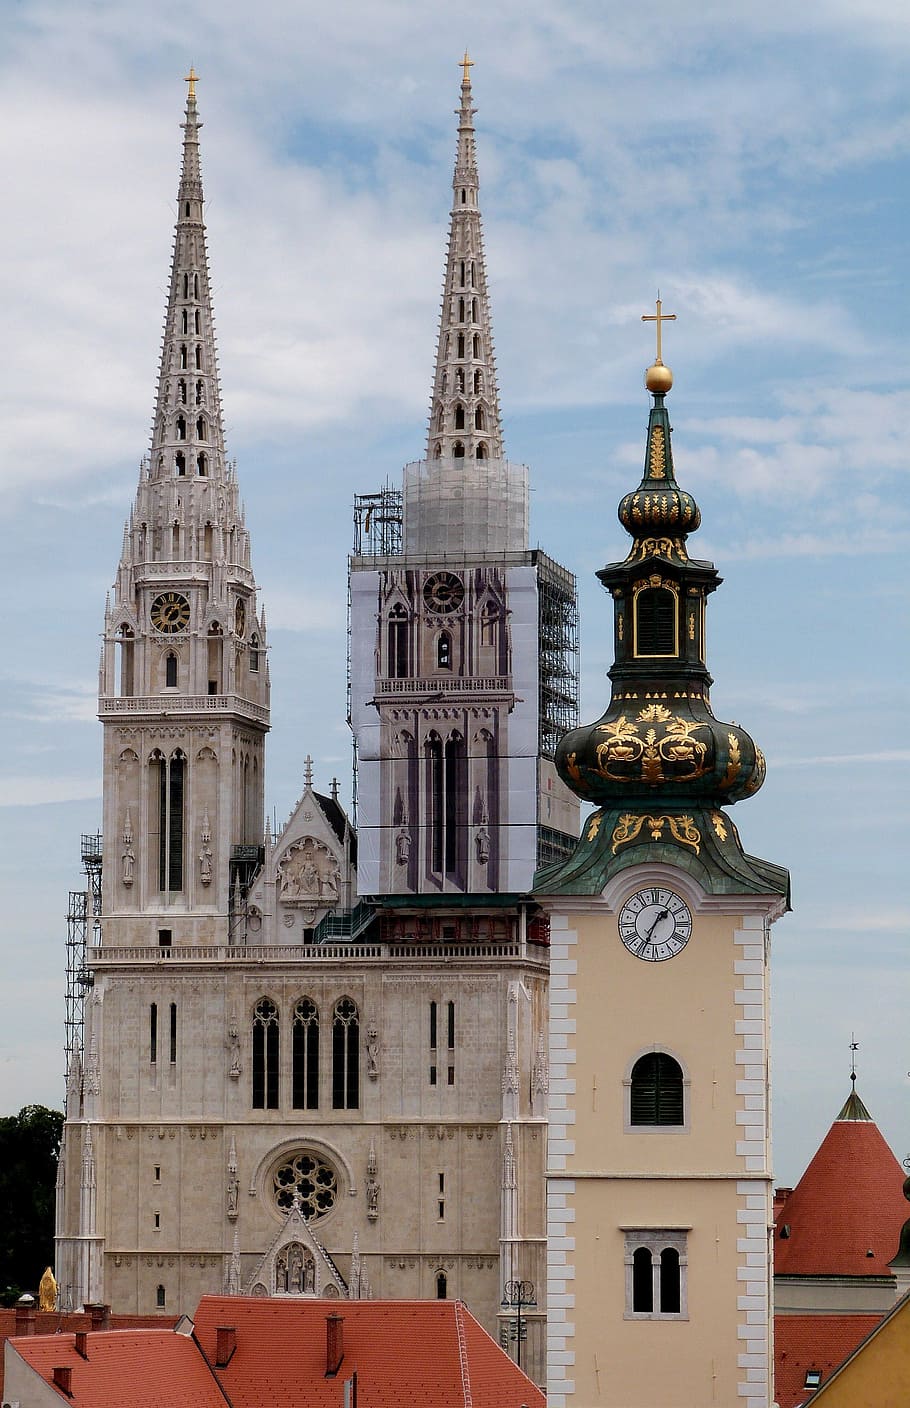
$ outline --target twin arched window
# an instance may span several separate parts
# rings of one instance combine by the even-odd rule
[[[658,1231],[626,1232],[627,1297],[626,1314],[631,1318],[680,1318],[685,1316],[686,1233],[677,1231]]]

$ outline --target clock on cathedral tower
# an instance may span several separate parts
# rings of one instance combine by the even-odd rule
[[[661,304],[657,301],[658,357],[645,376],[652,397],[642,482],[621,500],[618,517],[633,539],[628,555],[597,573],[613,602],[614,657],[610,706],[596,723],[568,732],[556,750],[557,771],[578,797],[595,805],[572,857],[537,872],[535,891],[551,922],[548,1190],[548,1402],[555,1408],[596,1402],[616,1408],[689,1408],[693,1404],[741,1402],[744,1408],[768,1408],[771,1400],[770,1261],[771,1182],[768,1061],[769,927],[788,908],[789,878],[782,868],[746,854],[726,807],[755,793],[764,780],[765,760],[746,730],[713,717],[705,647],[706,601],[721,581],[712,563],[689,557],[687,539],[700,526],[699,506],[675,481],[666,397],[673,379],[660,357]]]

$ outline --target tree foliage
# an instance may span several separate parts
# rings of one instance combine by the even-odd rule
[[[26,1290],[37,1296],[38,1283],[45,1267],[54,1263],[54,1220],[56,1175],[64,1117],[62,1113],[39,1105],[27,1105],[17,1115],[0,1117],[0,1204],[4,1214],[0,1222],[0,1296],[8,1305]]]

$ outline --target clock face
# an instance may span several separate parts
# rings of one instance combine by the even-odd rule
[[[179,593],[171,591],[163,593],[156,597],[151,606],[151,622],[157,630],[169,634],[185,630],[190,620],[190,606],[186,597]]]
[[[245,616],[246,612],[244,599],[238,596],[235,607],[235,632],[238,636],[243,637],[245,629]]]
[[[440,613],[449,613],[457,610],[464,600],[464,587],[460,579],[451,572],[443,571],[435,574],[426,581],[423,589],[424,601],[431,610]]]
[[[646,961],[659,962],[675,957],[688,943],[692,929],[692,915],[685,901],[672,890],[659,887],[649,887],[634,894],[624,903],[619,915],[619,930],[621,941],[631,954]]]

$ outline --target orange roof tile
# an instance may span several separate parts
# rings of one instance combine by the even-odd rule
[[[902,1191],[904,1172],[871,1118],[842,1118],[850,1106],[849,1100],[800,1180],[779,1211],[776,1223],[774,1270],[776,1276],[891,1276],[888,1264],[898,1248],[901,1227],[908,1214]]]
[[[33,1334],[38,1335],[58,1334],[80,1330],[91,1330],[92,1318],[89,1312],[34,1311]],[[110,1314],[109,1308],[105,1307],[108,1312],[109,1329],[150,1328],[170,1328],[176,1323],[178,1316],[158,1314],[142,1316],[136,1315]],[[4,1363],[3,1348],[6,1340],[16,1335],[17,1312],[15,1308],[0,1308],[0,1399],[3,1392]]]
[[[776,1315],[774,1326],[775,1348],[775,1402],[782,1408],[796,1408],[812,1399],[813,1390],[806,1387],[806,1373],[810,1370],[821,1370],[823,1384],[847,1357],[881,1321],[882,1315],[800,1315]]]
[[[218,1326],[236,1329],[236,1349],[226,1367],[214,1370],[234,1408],[267,1408],[298,1401],[305,1383],[307,1408],[338,1408],[339,1384],[356,1372],[360,1397],[373,1408],[413,1408],[413,1403],[432,1402],[435,1408],[520,1408],[544,1408],[544,1397],[481,1327],[459,1301],[353,1301],[227,1297],[203,1297],[196,1314],[196,1334],[210,1362],[214,1364]],[[326,1378],[326,1316],[333,1314],[343,1316],[344,1358],[337,1376]]]
[[[87,1358],[83,1358],[75,1349],[75,1335],[64,1334],[11,1338],[12,1348],[52,1386],[55,1367],[71,1368],[71,1395],[60,1394],[61,1400],[77,1408],[122,1408],[127,1402],[130,1408],[161,1408],[161,1404],[179,1405],[183,1408],[224,1408],[223,1395],[192,1339],[168,1329],[95,1331],[87,1336]]]

